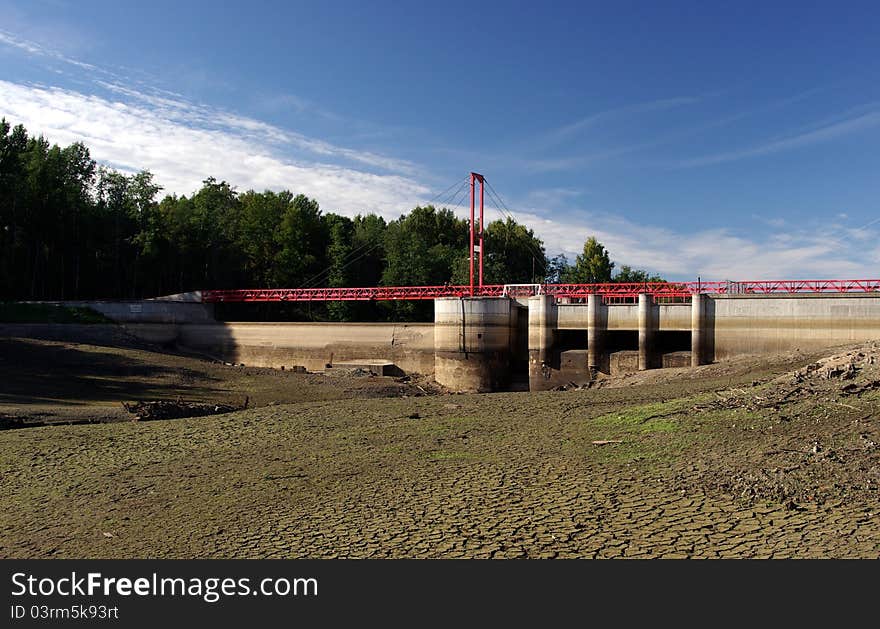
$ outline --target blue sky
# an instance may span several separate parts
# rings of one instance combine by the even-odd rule
[[[473,170],[484,173],[515,216],[542,236],[551,255],[563,251],[572,259],[588,235],[596,234],[618,263],[642,267],[674,279],[880,277],[880,10],[875,3],[663,2],[561,3],[219,2],[0,0],[0,115],[61,143],[84,140],[98,160],[124,170],[151,169],[168,192],[189,194],[209,175],[247,189],[286,188],[317,198],[324,210],[349,214],[373,210],[390,218],[431,199]]]

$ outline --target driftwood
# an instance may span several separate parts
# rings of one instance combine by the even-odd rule
[[[121,402],[127,412],[133,414],[136,421],[145,421],[205,416],[232,412],[247,409],[249,398],[245,397],[244,403],[240,405],[209,403],[187,402],[179,399],[175,401],[168,400]]]
[[[860,385],[853,383],[848,384],[842,387],[841,390],[844,394],[851,395],[859,395],[864,392],[880,388],[880,380],[874,380]]]

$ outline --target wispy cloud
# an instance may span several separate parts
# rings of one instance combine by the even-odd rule
[[[610,109],[591,114],[571,123],[555,129],[546,134],[535,143],[542,148],[548,148],[571,138],[596,125],[612,120],[650,112],[665,110],[697,103],[700,99],[691,97],[677,97],[633,104]]]
[[[85,63],[62,54],[56,50],[44,46],[32,41],[18,37],[7,31],[0,29],[0,45],[11,47],[31,55],[39,56],[62,62],[76,67],[85,70],[93,72],[104,72],[99,68],[91,64]]]
[[[237,133],[250,135],[251,139],[295,147],[326,159],[352,161],[372,168],[412,175],[417,169],[414,163],[371,152],[343,147],[288,130],[251,118],[206,105],[190,102],[182,95],[145,84],[141,80],[138,89],[131,86],[134,81],[123,76],[118,72],[86,63],[64,55],[53,49],[0,30],[0,46],[6,45],[31,55],[50,59],[72,65],[82,71],[96,85],[130,101],[136,101],[149,108],[151,112],[162,118],[189,126],[218,129],[223,128],[232,129]],[[283,100],[298,107],[319,111],[315,104],[286,95]]]
[[[130,100],[114,100],[60,88],[19,84],[0,80],[0,111],[14,123],[23,123],[32,133],[41,133],[57,143],[84,142],[99,161],[126,171],[150,169],[168,192],[187,194],[199,187],[202,180],[209,176],[224,179],[242,188],[267,189],[289,188],[316,197],[327,210],[353,214],[364,211],[374,211],[389,217],[395,217],[429,194],[429,188],[400,172],[378,174],[323,161],[322,157],[341,158],[383,167],[395,167],[397,162],[310,140],[261,122],[189,103],[136,93]]]
[[[569,171],[586,168],[594,164],[663,144],[663,139],[650,141],[616,147],[583,155],[558,158],[535,158],[513,159],[509,162],[533,174]]]
[[[516,211],[516,217],[530,226],[544,239],[548,253],[564,252],[571,262],[581,250],[587,237],[594,235],[605,245],[618,265],[625,264],[659,273],[672,280],[688,280],[700,275],[704,279],[772,279],[876,276],[876,259],[872,260],[863,254],[865,243],[875,243],[880,233],[863,226],[853,231],[843,226],[834,229],[781,229],[765,237],[748,237],[724,228],[686,232],[631,221],[605,212],[574,212],[560,213],[547,209],[531,209],[526,211]]]
[[[526,203],[529,205],[557,207],[564,207],[569,205],[576,199],[580,198],[585,194],[585,190],[567,187],[552,187],[548,188],[539,188],[531,190],[526,197]]]
[[[880,218],[858,227],[851,227],[843,220],[833,224],[791,226],[778,222],[759,236],[744,235],[727,228],[700,229],[692,231],[676,230],[626,219],[621,214],[604,211],[559,210],[559,197],[550,192],[547,196],[538,195],[505,208],[505,212],[487,203],[487,221],[503,219],[510,210],[516,220],[532,229],[543,240],[548,257],[563,252],[571,263],[582,250],[586,239],[592,235],[605,245],[618,267],[624,264],[662,274],[667,280],[688,281],[700,276],[704,280],[726,280],[811,279],[832,277],[853,278],[877,277],[880,247],[869,247],[880,239]],[[460,218],[467,218],[469,211],[466,205],[460,204],[452,208]],[[571,206],[575,197],[563,192],[563,206]]]
[[[689,97],[677,97],[627,105],[594,113],[568,124],[551,130],[529,140],[527,144],[520,146],[505,156],[486,156],[486,159],[534,174],[575,170],[585,168],[597,162],[647,148],[665,142],[664,138],[609,148],[585,154],[559,157],[536,157],[535,152],[539,153],[553,149],[566,142],[571,141],[592,127],[651,112],[660,111],[693,104],[700,102],[701,98]]]
[[[99,81],[99,85],[112,92],[150,106],[152,111],[166,119],[187,125],[221,129],[226,128],[241,134],[246,134],[254,140],[293,147],[326,158],[342,159],[393,172],[410,174],[416,171],[416,165],[408,161],[374,153],[337,146],[328,142],[310,137],[258,120],[206,105],[189,102],[182,97],[142,90],[136,90],[114,83]]]
[[[785,98],[774,100],[750,109],[733,113],[711,120],[674,129],[643,141],[625,144],[586,154],[561,158],[528,158],[519,160],[518,164],[528,171],[534,173],[557,172],[585,168],[599,162],[663,146],[705,133],[712,130],[732,124],[748,117],[782,108],[811,97],[827,89],[827,87],[819,87],[809,89]],[[703,99],[689,98],[677,98],[658,101],[611,110],[590,116],[577,123],[552,132],[550,136],[561,133],[569,129],[578,130],[583,122],[584,127],[630,114],[667,109],[699,102]]]
[[[673,164],[674,168],[689,168],[706,166],[782,152],[836,139],[856,132],[866,130],[880,125],[880,110],[873,110],[788,137],[772,140],[762,144],[744,149],[708,155],[690,159],[682,160]]]
[[[301,114],[309,114],[336,123],[347,123],[351,121],[345,117],[321,107],[311,100],[296,94],[286,93],[279,94],[263,94],[255,99],[255,104],[261,111],[268,112],[292,111]]]

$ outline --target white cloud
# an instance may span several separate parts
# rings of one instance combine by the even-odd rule
[[[4,45],[15,48],[30,55],[33,55],[45,57],[72,65],[82,70],[93,72],[103,72],[101,69],[91,64],[85,63],[66,56],[54,50],[41,45],[35,42],[17,37],[11,33],[0,29],[0,45]]]
[[[606,246],[615,262],[660,273],[671,280],[690,280],[700,276],[705,280],[819,279],[826,278],[861,278],[877,276],[877,254],[868,257],[863,254],[864,244],[855,244],[855,240],[876,242],[880,234],[867,231],[867,226],[856,229],[813,230],[806,228],[774,232],[763,240],[751,239],[734,233],[727,229],[709,229],[688,233],[636,222],[604,212],[579,212],[555,213],[550,210],[533,208],[528,211],[515,211],[516,219],[530,226],[544,241],[549,256],[563,251],[571,263],[581,251],[586,238],[593,235]],[[493,220],[501,215],[490,209],[488,216]]]
[[[428,188],[402,173],[379,174],[315,160],[325,158],[346,159],[380,168],[412,168],[408,164],[389,158],[338,147],[283,130],[258,121],[194,104],[120,88],[116,90],[121,96],[124,91],[129,100],[112,100],[55,87],[44,87],[0,81],[0,109],[11,122],[23,124],[32,133],[39,133],[60,144],[83,141],[97,160],[126,171],[149,169],[168,192],[188,194],[200,187],[202,180],[209,176],[226,180],[242,189],[288,189],[315,197],[326,210],[352,214],[364,211],[374,211],[393,218],[427,196]]]
[[[368,166],[407,174],[415,172],[416,166],[410,162],[396,159],[366,151],[360,151],[333,145],[327,142],[315,139],[251,118],[239,115],[205,105],[198,105],[190,102],[181,97],[161,96],[155,93],[131,89],[115,83],[97,81],[98,85],[114,93],[149,106],[153,112],[169,120],[182,123],[191,127],[217,128],[230,130],[236,133],[249,136],[254,141],[269,142],[275,145],[288,145],[324,157],[347,159]]]
[[[563,141],[582,132],[586,129],[598,124],[617,118],[655,111],[659,111],[692,104],[700,101],[696,98],[686,97],[676,97],[618,107],[589,115],[569,124],[556,129],[546,135],[542,144],[545,148]]]
[[[564,187],[551,187],[549,188],[539,188],[531,190],[526,197],[526,201],[528,205],[557,207],[569,204],[574,200],[584,195],[584,191],[580,189]]]

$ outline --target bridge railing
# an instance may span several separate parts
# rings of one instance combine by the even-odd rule
[[[545,285],[539,284],[504,284],[502,292],[502,296],[517,298],[529,297],[544,294],[543,290]]]
[[[590,294],[600,294],[605,303],[634,303],[640,293],[650,294],[661,303],[687,302],[693,294],[702,293],[724,295],[804,293],[880,293],[880,279],[857,280],[769,280],[747,281],[677,282],[575,284],[526,284],[486,285],[473,288],[466,285],[287,289],[202,290],[202,300],[207,303],[242,302],[372,301],[401,300],[430,300],[447,297],[496,297],[507,296],[520,298],[543,294],[574,301],[586,300]]]
[[[211,290],[203,291],[203,301],[207,303],[242,302],[298,302],[321,301],[357,301],[430,300],[446,297],[457,297],[480,296],[497,297],[502,295],[503,285],[486,285],[474,288],[473,295],[470,286],[445,285],[441,286],[322,288],[296,289],[253,289]]]

